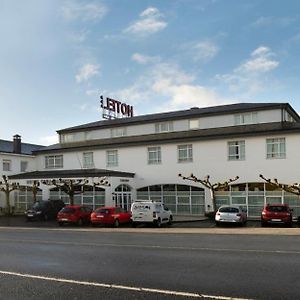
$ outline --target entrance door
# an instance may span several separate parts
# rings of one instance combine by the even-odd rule
[[[114,196],[116,206],[120,206],[121,207],[127,211],[129,211],[131,206],[131,201],[132,197],[131,192],[131,187],[123,184],[124,185],[120,185],[115,189]]]

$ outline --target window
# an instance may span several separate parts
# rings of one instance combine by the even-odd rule
[[[148,150],[148,164],[160,164],[161,162],[161,147],[149,147]]]
[[[119,137],[126,136],[127,134],[127,129],[124,127],[120,128],[115,128],[111,129],[111,135],[112,139],[114,137]]]
[[[178,162],[192,162],[193,158],[192,144],[187,144],[189,145],[179,145],[178,148]]]
[[[228,160],[245,160],[245,141],[231,141],[233,142],[228,142]]]
[[[83,155],[83,168],[93,168],[94,166],[93,156],[93,152],[84,152]]]
[[[267,158],[285,158],[286,156],[286,149],[285,138],[274,138],[272,139],[268,139],[266,140],[267,146]]]
[[[22,172],[26,172],[28,167],[28,162],[26,161],[21,161],[20,166],[20,171]]]
[[[53,155],[49,156],[45,156],[45,168],[48,169],[63,168],[63,155]]]
[[[189,129],[199,129],[199,119],[192,119],[190,120],[189,121]]]
[[[8,160],[4,159],[3,162],[3,171],[11,171],[11,160]]]
[[[257,113],[255,112],[251,112],[253,113],[249,113],[239,114],[234,116],[234,121],[235,125],[251,124],[256,123],[257,123]]]
[[[157,133],[168,132],[173,131],[173,123],[171,122],[162,122],[164,123],[159,123],[155,124],[155,133]]]
[[[118,150],[109,150],[106,152],[107,158],[107,166],[110,167],[114,166],[118,166]]]

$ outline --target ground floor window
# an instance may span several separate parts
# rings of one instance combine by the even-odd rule
[[[142,200],[162,201],[174,214],[179,214],[183,215],[185,214],[204,215],[205,206],[204,197],[204,189],[187,185],[171,184],[163,184],[157,185],[148,186],[137,189],[137,199]]]
[[[293,210],[293,214],[297,216],[300,215],[300,201],[299,196],[284,191],[267,183],[248,183],[235,185],[230,186],[226,191],[216,191],[216,200],[217,208],[222,205],[229,204],[239,205],[246,209],[249,217],[259,217],[263,208],[265,204],[280,203],[285,203],[289,205]]]
[[[102,206],[105,206],[105,189],[99,187],[91,186],[86,186],[85,185],[83,193],[82,191],[83,187],[78,187],[78,190],[80,193],[74,195],[74,204],[77,205],[85,205],[90,207],[93,209],[95,209]],[[66,205],[70,204],[70,202],[69,195],[60,190],[57,186],[54,188],[50,189],[50,200],[61,199]]]
[[[33,191],[31,186],[20,186],[20,188],[19,189],[14,191],[14,198],[15,206],[14,211],[17,213],[21,213],[25,211],[31,207],[34,201]],[[42,190],[38,189],[36,197],[37,202],[42,200]]]

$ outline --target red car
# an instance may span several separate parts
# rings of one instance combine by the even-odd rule
[[[90,221],[90,217],[92,210],[92,209],[86,206],[80,205],[68,205],[61,209],[57,215],[57,221],[60,226],[61,226],[65,223],[70,223],[74,224],[81,225],[85,223],[89,223]]]
[[[117,227],[121,224],[123,224],[131,222],[131,213],[126,211],[120,207],[102,207],[97,209],[91,214],[91,217],[90,219],[92,224],[95,225],[101,224],[106,225],[112,225],[116,227]]]
[[[264,208],[261,214],[261,226],[263,227],[267,225],[268,224],[283,224],[290,227],[292,226],[292,211],[287,204],[267,204]]]

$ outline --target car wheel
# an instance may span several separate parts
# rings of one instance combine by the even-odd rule
[[[173,217],[171,215],[169,219],[168,225],[172,225],[173,219]]]
[[[44,220],[47,221],[49,220],[49,217],[46,213],[44,216]]]
[[[79,226],[82,226],[83,224],[83,220],[80,218],[77,222],[78,227]]]
[[[115,219],[114,223],[114,227],[117,227],[115,228],[119,227],[120,224],[118,219]]]
[[[158,220],[155,221],[155,223],[156,227],[160,228],[162,224],[161,225],[161,220],[159,217]]]

